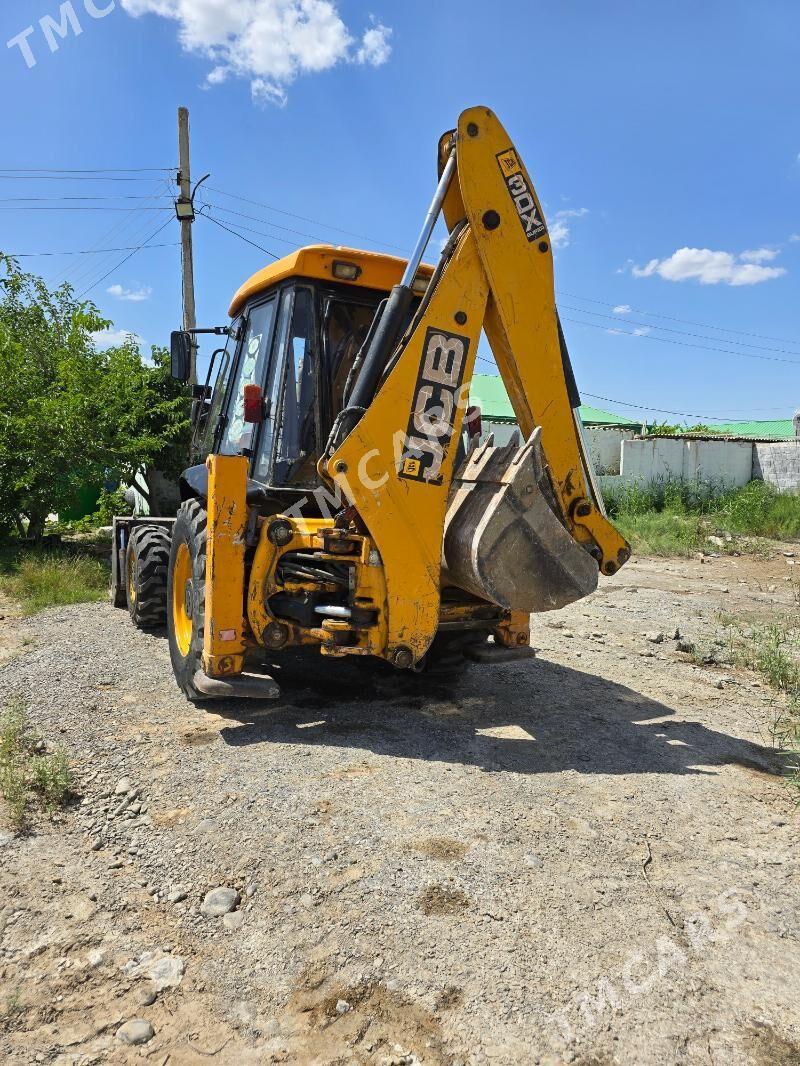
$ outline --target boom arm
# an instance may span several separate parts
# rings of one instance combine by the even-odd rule
[[[458,181],[451,184],[443,209],[450,230],[464,217],[471,225],[491,292],[484,327],[524,438],[541,425],[541,440],[557,499],[571,533],[583,544],[595,544],[601,553],[600,566],[604,574],[612,574],[629,558],[629,546],[602,514],[602,501],[591,488],[588,459],[584,455],[576,413],[569,392],[571,375],[565,345],[563,350],[554,292],[552,245],[541,206],[523,163],[504,128],[492,111],[478,106],[461,114],[457,131]],[[439,153],[441,166],[453,134],[447,134],[440,140]]]
[[[352,503],[377,546],[385,574],[388,613],[387,659],[417,661],[425,653],[438,629],[443,548],[448,517],[448,540],[457,545],[456,569],[472,575],[463,587],[473,589],[476,582],[487,600],[522,610],[525,597],[514,603],[514,566],[523,576],[531,571],[537,598],[526,610],[556,607],[585,594],[597,583],[597,568],[610,575],[630,557],[628,545],[603,515],[599,494],[593,493],[567,380],[568,357],[563,358],[554,296],[552,251],[545,220],[529,178],[507,133],[490,110],[476,107],[461,114],[457,130],[440,140],[440,170],[454,169],[442,209],[453,238],[419,312],[396,352],[383,351],[383,366],[391,366],[370,403],[359,390],[360,407],[349,416],[356,423],[320,469]],[[457,447],[482,326],[485,328],[527,445],[500,470],[498,456],[473,456],[452,500]],[[458,535],[450,536],[451,520],[458,522],[457,499],[470,497],[473,512],[469,519],[462,517]],[[549,583],[562,583],[560,592],[539,602]],[[484,572],[487,556],[494,556],[494,578]],[[523,542],[528,554],[508,555]],[[505,543],[506,556],[498,570],[499,549]]]

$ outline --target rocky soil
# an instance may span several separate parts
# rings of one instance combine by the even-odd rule
[[[70,751],[80,795],[55,819],[40,817],[21,835],[0,823],[0,1060],[15,1063],[349,1063],[412,1064],[623,1063],[787,1064],[800,1062],[800,915],[795,798],[780,777],[768,736],[776,705],[758,678],[691,654],[719,630],[718,612],[754,617],[793,603],[791,558],[634,561],[586,602],[534,621],[537,660],[492,668],[470,666],[457,686],[335,663],[287,664],[279,673],[284,698],[277,704],[230,703],[203,712],[185,702],[173,684],[165,639],[132,630],[125,613],[102,604],[50,610],[28,621],[6,615],[0,625],[0,700],[21,699],[42,735]]]

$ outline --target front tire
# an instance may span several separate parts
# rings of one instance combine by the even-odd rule
[[[126,596],[128,611],[133,622],[140,629],[150,629],[162,627],[166,621],[167,583],[167,572],[170,548],[170,533],[161,527],[141,526],[134,530],[130,537],[125,556]]]
[[[175,678],[179,688],[191,700],[202,698],[193,685],[194,674],[202,667],[205,608],[207,514],[199,502],[193,499],[182,503],[173,527],[169,559],[167,587],[167,626],[170,655]]]

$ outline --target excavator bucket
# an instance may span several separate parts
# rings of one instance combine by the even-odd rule
[[[596,590],[598,579],[598,562],[570,533],[558,515],[541,443],[541,427],[536,427],[525,444],[520,448],[517,437],[504,447],[493,447],[493,436],[472,452],[454,478],[445,524],[444,557],[447,581],[505,609],[533,613],[558,609]]]

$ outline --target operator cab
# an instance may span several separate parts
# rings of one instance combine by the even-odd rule
[[[257,273],[237,291],[230,308],[232,321],[226,346],[213,354],[205,386],[195,387],[193,462],[202,464],[209,453],[243,454],[251,460],[249,476],[264,503],[274,502],[281,511],[318,486],[317,464],[335,419],[344,406],[348,378],[380,304],[401,277],[406,263],[399,258],[330,246],[314,246],[297,251]],[[432,268],[421,266],[414,288],[424,292]],[[196,466],[183,474],[187,481],[202,474]]]

